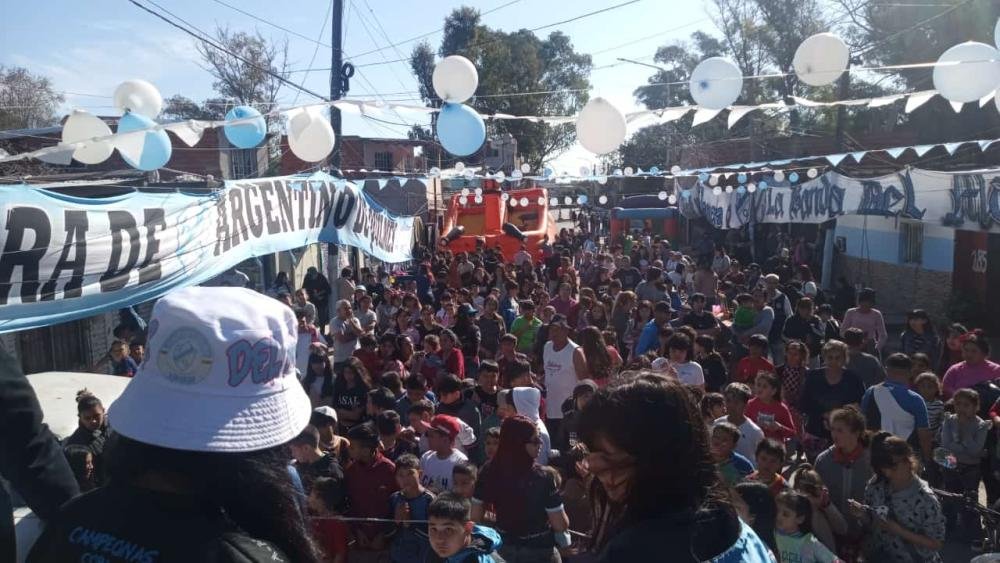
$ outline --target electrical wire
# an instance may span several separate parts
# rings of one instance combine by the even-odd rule
[[[214,2],[229,8],[260,22],[315,44],[327,48],[331,50],[332,46],[319,40],[315,40],[300,33],[272,22],[228,3],[222,0],[211,0]]]
[[[328,4],[326,14],[325,14],[319,35],[321,37],[326,33],[327,25],[331,21],[331,16],[334,0],[330,0]],[[321,44],[317,41],[309,63],[309,67],[312,67],[318,53]],[[296,90],[295,96],[293,100],[292,105],[296,104],[301,93],[301,90]],[[300,86],[304,86],[309,74],[308,70],[300,85]]]
[[[391,43],[387,46],[357,54],[353,58],[358,58],[379,52],[421,39],[441,32],[446,29],[442,27],[439,29],[412,37],[395,43]],[[485,16],[522,1],[524,0],[512,0],[480,14],[480,17]]]
[[[321,100],[328,101],[328,98],[299,85],[276,73],[270,69],[264,68],[238,54],[231,51],[224,47],[219,45],[212,40],[196,33],[173,21],[161,14],[140,3],[136,0],[126,0],[132,4],[174,27],[212,47],[231,56],[260,71],[276,79],[285,84],[303,92],[311,95]],[[151,0],[145,0],[158,7],[160,6]],[[168,11],[160,7],[164,11],[176,18],[176,16]],[[177,18],[183,22],[182,18]]]
[[[529,32],[534,32],[570,23],[596,15],[625,7],[643,1],[641,0],[627,0],[627,1],[589,12],[570,18],[528,29]],[[379,62],[354,65],[357,67],[378,66],[402,62],[409,62],[413,57],[407,57]],[[465,47],[470,48],[478,47],[499,41],[497,38],[493,38],[478,42],[473,42]]]

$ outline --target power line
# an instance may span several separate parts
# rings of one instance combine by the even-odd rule
[[[379,45],[378,41],[370,28],[367,20],[364,15],[360,10],[357,5],[355,5],[354,0],[350,0],[350,3],[358,14],[358,19],[369,38],[376,47]],[[404,88],[408,87],[399,76],[396,72],[394,67],[390,67],[390,71],[399,84]],[[380,54],[384,60],[386,58],[384,53],[380,53]],[[377,23],[377,19],[372,11],[373,18]],[[377,25],[381,28],[381,23]]]
[[[216,3],[222,5],[249,17],[255,20],[293,35],[305,40],[326,48],[333,48],[330,44],[308,37],[300,33],[272,22],[228,3],[222,0],[212,0]]]
[[[323,37],[325,33],[328,21],[330,22],[334,0],[330,0],[323,21],[319,35],[319,37]],[[308,66],[311,67],[314,63],[318,53],[321,44],[317,41]],[[295,105],[301,93],[301,90],[297,90],[294,98],[292,104]],[[304,86],[309,74],[308,70],[301,83],[300,86]]]
[[[293,82],[269,69],[262,67],[240,55],[229,50],[219,45],[213,41],[196,33],[173,21],[159,13],[141,4],[135,0],[128,0],[129,2],[174,27],[212,47],[229,55],[269,75],[283,83],[303,92],[307,93],[321,100],[328,101],[327,98]],[[164,9],[151,0],[147,0],[152,4],[157,6],[164,11],[178,19],[183,20],[170,12]]]
[[[627,1],[600,9],[585,13],[574,17],[559,21],[528,29],[529,32],[534,32],[576,21],[589,17],[631,5],[643,1],[641,0],[627,0]],[[356,67],[377,66],[410,61],[413,57],[409,57],[379,62],[356,65]],[[500,39],[494,38],[470,44],[466,48],[477,47],[496,42]]]
[[[356,55],[352,58],[358,58],[379,52],[427,37],[442,32],[446,28],[442,27],[439,29],[412,37],[395,43],[390,43],[388,46],[364,52]],[[480,16],[485,16],[522,1],[524,0],[513,0],[480,14]]]

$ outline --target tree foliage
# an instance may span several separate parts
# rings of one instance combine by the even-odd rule
[[[442,57],[457,54],[468,57],[479,70],[479,85],[475,98],[467,102],[483,114],[504,113],[519,115],[570,115],[581,109],[588,99],[590,57],[576,52],[567,35],[555,31],[543,39],[527,30],[508,32],[493,30],[481,24],[478,10],[463,6],[453,11],[445,20],[444,36],[436,55]],[[572,125],[553,126],[520,120],[496,120],[489,123],[489,135],[510,133],[517,140],[519,155],[534,168],[539,168],[547,158],[569,147],[575,140],[575,131]],[[427,104],[435,107],[441,103],[434,93],[431,79],[434,64],[433,53],[429,44],[415,46],[411,60],[411,67],[420,85],[421,96]]]
[[[9,129],[38,128],[58,123],[57,110],[65,98],[56,91],[48,78],[32,74],[28,69],[21,67],[6,67],[0,64],[0,130]]]
[[[288,68],[287,57],[288,45],[286,40],[282,42],[274,42],[266,38],[258,31],[252,34],[240,31],[232,33],[228,28],[219,26],[215,30],[214,41],[239,57],[217,49],[202,41],[197,44],[198,51],[214,79],[213,87],[220,96],[242,104],[265,103],[274,104],[283,83],[276,76],[286,77]]]

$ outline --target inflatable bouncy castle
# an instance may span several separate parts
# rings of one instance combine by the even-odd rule
[[[467,203],[463,205],[458,194],[452,195],[449,201],[439,244],[453,252],[467,252],[475,250],[478,244],[486,248],[499,248],[506,260],[511,260],[523,244],[536,260],[540,258],[540,245],[544,238],[554,242],[557,234],[556,225],[548,210],[547,190],[536,187],[506,192],[509,197],[505,202],[494,182],[486,182],[482,196],[482,203],[477,203],[474,195],[467,196]],[[521,205],[526,199],[527,205]]]

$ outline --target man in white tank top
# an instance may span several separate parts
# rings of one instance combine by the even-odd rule
[[[557,434],[563,417],[562,405],[565,400],[571,397],[574,389],[578,382],[589,377],[585,356],[582,348],[569,338],[569,325],[565,315],[555,314],[550,322],[548,331],[549,341],[544,345],[543,359],[546,393],[546,424],[551,435]]]

